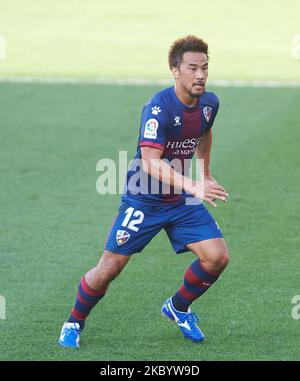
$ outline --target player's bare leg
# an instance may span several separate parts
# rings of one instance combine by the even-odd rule
[[[75,304],[68,321],[64,323],[59,340],[59,345],[76,348],[79,348],[80,333],[91,310],[104,296],[111,281],[117,277],[128,262],[131,256],[122,255],[105,250],[98,264],[84,275],[81,280],[79,287]]]
[[[127,256],[115,253],[105,250],[103,254],[96,267],[93,268],[85,274],[85,280],[89,287],[95,290],[99,290],[102,288],[107,288],[110,282],[117,277],[128,262],[131,256]]]
[[[203,265],[207,270],[207,271],[220,274],[226,267],[229,261],[229,255],[227,246],[224,238],[213,238],[215,239],[210,239],[193,243],[188,244],[187,248],[195,254],[196,254]]]

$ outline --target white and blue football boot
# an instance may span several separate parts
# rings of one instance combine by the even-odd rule
[[[80,340],[80,335],[81,331],[80,326],[78,323],[70,322],[65,322],[62,328],[60,336],[58,343],[62,346],[66,347],[79,348],[80,346],[79,342]]]
[[[177,311],[174,307],[172,303],[172,298],[168,298],[164,303],[161,309],[162,314],[166,316],[175,322],[179,327],[184,337],[195,342],[200,342],[204,340],[204,336],[200,329],[196,324],[199,320],[195,313],[192,313],[190,307],[187,312],[183,312]]]

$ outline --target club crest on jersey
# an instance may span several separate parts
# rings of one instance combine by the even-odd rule
[[[204,106],[203,113],[207,123],[210,121],[212,113],[212,107],[206,106],[205,108]]]
[[[152,118],[150,119],[148,119],[145,125],[144,136],[146,138],[152,139],[156,139],[157,137],[157,131],[159,124],[159,123],[156,119]]]
[[[127,231],[123,230],[117,230],[116,237],[116,241],[119,246],[124,244],[129,240],[130,236],[130,235]]]

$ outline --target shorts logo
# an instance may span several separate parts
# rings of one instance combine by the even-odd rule
[[[116,241],[119,246],[124,244],[129,240],[130,236],[130,235],[127,231],[123,230],[117,230],[116,237]]]
[[[153,118],[152,118],[148,120],[147,121],[145,125],[144,137],[147,138],[152,139],[156,139],[157,137],[157,131],[159,124],[157,120]]]
[[[207,123],[210,121],[212,113],[212,107],[207,106],[203,109],[203,113]]]

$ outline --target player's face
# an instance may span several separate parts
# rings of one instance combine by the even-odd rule
[[[174,68],[173,73],[176,79],[176,83],[183,89],[192,97],[199,97],[205,90],[205,86],[208,75],[208,58],[205,53],[193,52],[185,52],[183,56],[182,62],[179,68]]]

